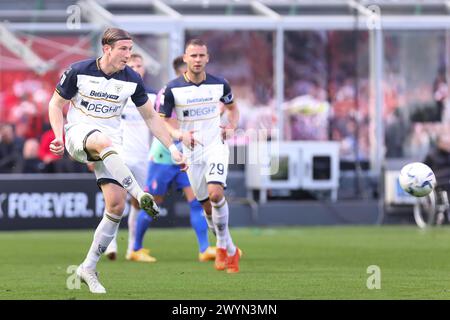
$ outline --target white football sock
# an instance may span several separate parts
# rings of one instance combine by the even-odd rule
[[[224,198],[217,203],[211,201],[212,209],[212,219],[216,227],[217,235],[216,233],[217,241],[217,247],[220,248],[226,249],[229,256],[235,255],[236,248],[233,243],[229,232],[228,225],[229,212],[228,208],[228,204],[225,198]]]
[[[100,157],[102,160],[105,166],[117,182],[119,182],[133,197],[139,201],[139,199],[143,192],[141,188],[138,184],[135,178],[131,172],[122,159],[112,147],[107,147],[100,153]]]
[[[217,232],[213,222],[212,214],[210,215],[208,215],[204,212],[203,212],[209,229],[215,236]]]
[[[111,253],[112,252],[116,252],[117,254],[117,240],[118,230],[117,230],[113,238],[107,248],[105,252],[105,254]]]
[[[93,241],[86,257],[83,263],[84,268],[94,270],[96,269],[96,265],[99,260],[101,256],[105,251],[117,232],[120,223],[121,217],[107,212],[105,211],[104,215],[97,228],[94,234]]]
[[[227,245],[227,250],[228,256],[234,256],[234,255],[236,252],[236,247],[233,242],[231,236],[229,232],[229,230],[227,227],[228,231],[228,233],[227,240],[228,238]]]
[[[128,246],[127,253],[131,253],[133,251],[134,247],[135,240],[136,234],[136,228],[137,216],[139,212],[140,209],[135,208],[132,204],[130,207],[130,211],[128,217]]]

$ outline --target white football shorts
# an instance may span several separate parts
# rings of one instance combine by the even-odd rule
[[[190,159],[188,159],[189,167],[187,171],[188,177],[197,200],[201,201],[206,200],[209,198],[207,187],[207,183],[217,183],[223,185],[225,189],[228,170],[229,156],[229,149],[227,143],[219,143],[212,146],[198,148],[200,149],[192,153]]]
[[[66,128],[65,143],[66,149],[72,158],[77,161],[83,163],[94,161],[95,167],[94,171],[97,181],[101,180],[105,181],[111,180],[115,181],[120,185],[114,178],[103,164],[103,161],[96,161],[87,154],[85,147],[86,140],[91,134],[97,131],[101,132],[103,130],[91,125],[82,123],[80,124],[76,124]],[[119,142],[119,137],[114,137],[112,140],[115,151],[121,156],[122,148]],[[134,173],[136,179],[138,179]]]

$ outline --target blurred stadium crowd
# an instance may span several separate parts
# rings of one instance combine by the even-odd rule
[[[225,76],[232,85],[241,113],[240,128],[245,129],[268,129],[274,139],[280,135],[276,130],[278,122],[282,116],[284,120],[283,137],[287,140],[333,140],[341,142],[341,161],[351,163],[357,160],[367,163],[370,151],[370,98],[368,32],[363,30],[348,31],[291,31],[285,33],[285,100],[282,115],[276,112],[274,96],[273,33],[264,31],[188,31],[185,38],[200,37],[209,44],[211,59],[208,71]],[[96,41],[84,41],[82,36],[41,35],[32,39],[32,47],[39,56],[55,61],[55,68],[44,75],[37,75],[15,59],[5,46],[0,48],[3,59],[0,63],[0,172],[86,172],[86,168],[66,158],[58,159],[48,151],[48,145],[53,138],[48,119],[48,102],[62,71],[72,62],[95,55],[96,49],[90,45]],[[421,57],[411,53],[411,60],[403,54],[409,50],[412,42],[429,43],[430,34],[417,35],[413,40],[410,33],[385,32],[385,50],[384,115],[386,135],[386,157],[420,156],[426,153],[431,135],[436,134],[444,122],[450,119],[447,103],[448,86],[446,76],[446,62],[448,54],[444,45],[448,37],[445,32],[431,31],[432,49],[425,53],[433,62],[424,75],[419,67],[412,75],[407,62]],[[239,145],[245,143],[245,135],[232,140]],[[153,79],[144,79],[151,84]]]

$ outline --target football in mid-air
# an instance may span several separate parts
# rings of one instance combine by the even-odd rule
[[[436,184],[436,179],[434,173],[430,167],[423,163],[419,162],[414,162],[406,165],[401,169],[399,177],[399,183],[403,190],[413,196],[418,197],[423,197],[429,194],[434,188]]]

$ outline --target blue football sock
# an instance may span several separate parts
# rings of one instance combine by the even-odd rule
[[[135,251],[139,250],[144,247],[143,246],[143,242],[145,233],[149,227],[153,219],[143,210],[140,210],[138,216],[136,223],[136,233],[134,246],[133,250]]]
[[[208,235],[208,226],[204,216],[203,215],[203,208],[199,202],[195,199],[190,202],[190,221],[192,226],[195,231],[197,238],[200,252],[204,252],[209,246]]]

